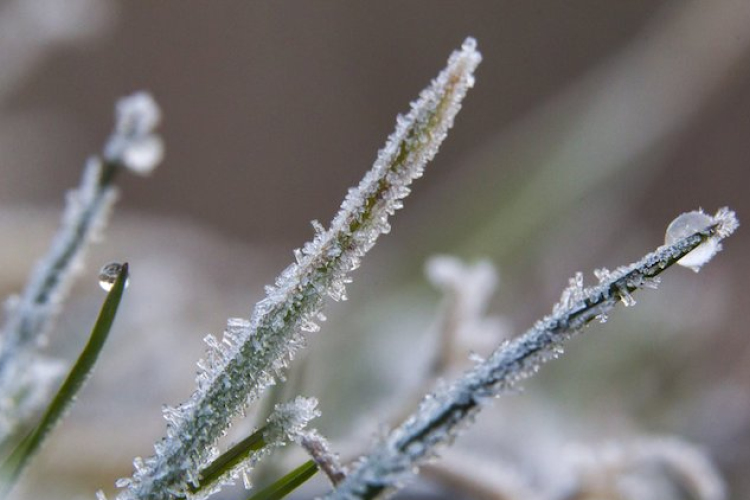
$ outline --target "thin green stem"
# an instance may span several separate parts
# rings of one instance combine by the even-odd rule
[[[201,471],[200,475],[201,479],[198,487],[191,485],[191,492],[194,493],[211,485],[221,478],[225,474],[246,459],[253,452],[263,449],[267,444],[264,438],[266,427],[264,426],[234,446],[215,460],[207,467]]]
[[[310,460],[290,472],[272,484],[251,496],[246,500],[278,500],[283,498],[304,483],[318,472],[318,467],[313,460]]]
[[[0,467],[0,498],[5,497],[17,480],[30,460],[38,450],[47,436],[62,417],[88,378],[107,339],[116,315],[124,290],[128,275],[128,266],[126,262],[122,268],[111,290],[106,297],[87,344],[39,423],[16,447],[11,454]]]

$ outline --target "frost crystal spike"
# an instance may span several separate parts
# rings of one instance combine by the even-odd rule
[[[591,322],[605,316],[620,302],[632,306],[630,294],[642,288],[652,288],[659,274],[697,249],[707,241],[719,242],[734,232],[738,225],[734,212],[722,207],[711,219],[710,223],[647,255],[637,262],[610,272],[601,270],[596,273],[600,283],[589,288],[583,288],[583,275],[578,273],[571,279],[558,304],[554,306],[552,314],[539,321],[523,335],[501,346],[486,360],[478,362],[458,380],[440,389],[423,400],[416,412],[380,442],[370,454],[362,458],[344,480],[325,499],[350,500],[376,497],[394,490],[412,475],[416,467],[433,454],[436,447],[453,439],[461,429],[469,425],[475,415],[487,401],[534,374],[542,364],[560,355],[564,343]]]
[[[425,165],[436,153],[461,106],[461,101],[474,82],[473,73],[481,59],[474,40],[469,37],[460,49],[450,56],[447,66],[420,95],[406,115],[398,117],[396,129],[379,153],[374,165],[356,188],[351,188],[327,231],[315,223],[315,238],[295,253],[295,262],[283,271],[273,286],[267,287],[267,297],[257,304],[248,323],[233,331],[231,341],[211,347],[198,377],[198,388],[189,401],[170,412],[167,436],[155,448],[157,453],[136,470],[126,489],[118,495],[119,500],[146,499],[164,499],[186,494],[189,483],[197,481],[197,472],[205,465],[216,441],[225,432],[233,417],[242,411],[249,402],[258,398],[265,388],[277,378],[295,352],[304,345],[303,331],[314,331],[327,295],[335,300],[343,300],[349,273],[359,266],[360,260],[374,244],[378,236],[389,231],[388,217],[402,206],[402,199],[408,195],[411,182],[422,175]]]

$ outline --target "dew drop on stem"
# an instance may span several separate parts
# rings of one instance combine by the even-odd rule
[[[120,273],[122,269],[122,263],[112,262],[103,266],[100,271],[98,277],[100,287],[107,292],[111,291],[112,287],[113,287],[117,277]],[[124,284],[126,288],[129,284],[129,277]]]
[[[714,218],[702,211],[698,210],[684,213],[680,215],[671,222],[667,229],[665,236],[665,243],[669,245],[673,244],[679,240],[698,232],[704,230],[715,223]],[[707,262],[715,255],[718,250],[719,242],[712,238],[705,241],[684,257],[677,262],[679,265],[690,268],[697,272],[701,266]]]

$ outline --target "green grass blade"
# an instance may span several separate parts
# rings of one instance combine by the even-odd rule
[[[0,467],[0,497],[5,497],[15,483],[28,462],[37,451],[46,437],[62,417],[89,376],[101,350],[105,343],[117,312],[123,293],[128,276],[128,264],[125,263],[104,302],[87,344],[37,426],[18,444],[12,453]]]
[[[318,466],[311,459],[284,476],[272,484],[251,496],[247,500],[278,500],[283,498],[305,482],[318,472]]]
[[[234,446],[216,459],[207,467],[201,471],[200,475],[201,479],[199,487],[190,486],[193,493],[214,483],[227,472],[246,459],[250,453],[260,450],[266,446],[266,442],[263,437],[265,430],[265,426],[258,430]]]

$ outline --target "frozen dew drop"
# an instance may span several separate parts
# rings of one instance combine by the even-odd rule
[[[665,236],[665,244],[671,245],[682,239],[705,229],[715,223],[713,218],[702,211],[691,211],[680,215],[671,222],[668,227]],[[719,242],[712,238],[705,241],[684,257],[677,262],[678,264],[696,271],[713,257],[719,249]]]
[[[100,287],[107,292],[111,291],[112,287],[113,287],[117,277],[120,273],[122,269],[122,263],[112,262],[103,266],[100,271],[98,277]],[[129,277],[125,283],[125,287],[129,286]]]
[[[126,167],[135,172],[142,175],[151,173],[159,163],[163,160],[164,154],[164,146],[162,140],[157,136],[153,135],[149,135],[140,139],[131,141],[123,150],[121,156],[121,161]]]

